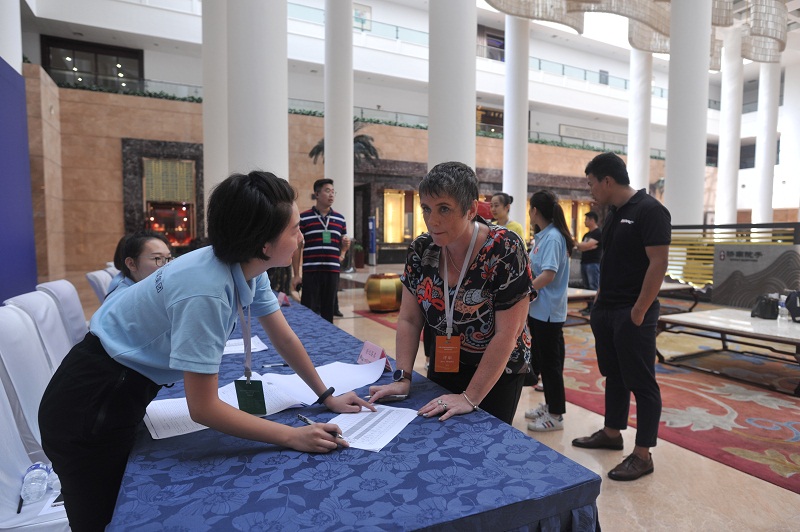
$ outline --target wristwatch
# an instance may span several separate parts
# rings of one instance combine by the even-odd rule
[[[406,372],[401,369],[399,369],[395,371],[394,370],[393,377],[394,382],[399,382],[403,380],[404,379],[411,381],[411,374]]]

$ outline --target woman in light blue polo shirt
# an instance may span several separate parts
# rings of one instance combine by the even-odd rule
[[[525,417],[531,419],[528,425],[529,430],[540,432],[562,430],[566,403],[563,376],[565,348],[562,328],[566,319],[569,272],[569,258],[574,245],[564,214],[555,194],[546,189],[533,194],[530,201],[531,220],[540,230],[537,234],[530,255],[534,289],[538,291],[538,297],[530,304],[528,321],[532,336],[532,356],[538,364],[544,389],[545,403],[525,413]]]
[[[222,402],[218,396],[218,372],[224,346],[237,321],[237,315],[256,316],[278,352],[330,410],[337,412],[359,412],[363,406],[375,408],[352,392],[336,397],[320,378],[302,344],[282,315],[265,271],[273,266],[288,266],[301,238],[295,190],[284,180],[265,172],[233,174],[214,189],[208,205],[208,233],[212,245],[184,255],[107,300],[91,319],[90,333],[70,351],[49,383],[38,411],[43,447],[61,481],[66,510],[72,530],[102,530],[110,520],[137,427],[161,386],[183,379],[190,414],[194,421],[228,434],[308,452],[328,452],[348,443],[331,435],[339,432],[337,425],[322,423],[294,428],[254,416]]]

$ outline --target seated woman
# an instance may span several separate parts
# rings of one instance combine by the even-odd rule
[[[38,413],[43,448],[60,479],[71,530],[103,530],[112,516],[128,457],[147,407],[163,386],[183,379],[189,412],[193,421],[234,436],[306,452],[322,453],[348,446],[336,424],[320,423],[295,428],[258,417],[223,402],[218,395],[218,373],[225,344],[239,317],[247,337],[251,314],[257,318],[277,352],[318,396],[317,402],[338,413],[376,409],[351,391],[338,396],[324,384],[302,344],[288,324],[271,289],[266,271],[273,266],[288,266],[301,238],[295,190],[284,180],[266,172],[254,171],[247,175],[234,174],[214,188],[208,205],[208,229],[211,245],[186,254],[106,301],[92,317],[89,334],[67,354],[46,388]],[[249,375],[249,357],[246,353],[244,374]]]
[[[418,350],[420,331],[424,332],[424,352],[430,359],[428,378],[450,391],[426,404],[418,411],[421,416],[440,415],[440,420],[477,410],[478,406],[507,423],[512,422],[520,397],[525,374],[530,370],[530,339],[526,319],[531,296],[532,278],[529,260],[522,241],[516,233],[503,227],[489,224],[478,215],[478,184],[474,171],[462,163],[450,162],[436,165],[419,184],[420,203],[428,232],[417,237],[410,246],[401,280],[404,285],[396,336],[396,368],[394,383],[370,389],[372,403],[386,395],[410,393],[413,364]]]
[[[131,235],[122,237],[117,246],[114,256],[114,265],[120,272],[111,281],[106,296],[108,298],[119,289],[128,287],[147,277],[172,259],[169,243],[162,234],[151,231],[139,231]]]

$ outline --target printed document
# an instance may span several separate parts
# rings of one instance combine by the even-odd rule
[[[417,418],[417,410],[393,407],[376,404],[377,412],[363,410],[359,413],[340,414],[328,422],[337,424],[342,431],[342,435],[349,443],[351,447],[369,451],[378,452],[391,441],[411,422]]]
[[[191,420],[186,397],[181,398],[164,399],[151,402],[147,409],[144,421],[153,439],[167,438],[201,430],[208,428]],[[263,375],[253,372],[251,379],[263,381],[264,396],[268,414],[274,414],[289,408],[313,404],[318,397],[297,374],[281,375],[268,373]],[[379,359],[369,364],[348,364],[337,362],[315,368],[326,385],[334,387],[336,396],[376,382],[383,373],[385,360]],[[233,382],[218,389],[219,399],[235,408],[239,407]]]
[[[223,353],[223,355],[238,353],[243,353],[245,352],[243,339],[229,339],[226,343]],[[252,352],[256,352],[268,350],[268,346],[257,336],[253,335],[251,339],[251,348]]]

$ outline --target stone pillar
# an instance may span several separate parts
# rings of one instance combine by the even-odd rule
[[[324,172],[325,178],[333,179],[337,194],[334,209],[343,214],[349,226],[350,236],[353,236],[354,222],[354,191],[353,100],[353,8],[351,0],[325,0],[325,55],[324,88],[325,110],[324,129],[325,151]]]
[[[206,2],[203,7],[202,26],[203,100],[203,172],[204,194],[207,214],[207,203],[213,188],[228,176],[230,172],[228,157],[228,101],[227,12],[225,2]]]
[[[270,171],[281,177],[288,178],[288,71],[287,48],[287,6],[285,2],[264,2],[260,0],[237,0],[227,3],[228,81],[228,154],[230,171],[246,173],[255,169]]]
[[[505,59],[506,71],[503,128],[503,181],[502,190],[515,198],[509,213],[510,219],[525,225],[528,190],[528,122],[529,109],[528,104],[529,74],[528,59],[530,23],[528,19],[505,15],[506,36]]]
[[[476,45],[477,9],[474,3],[461,0],[437,0],[429,3],[429,92],[428,168],[445,161],[459,161],[475,169],[476,145],[475,135],[476,113]]]
[[[743,69],[741,53],[741,27],[732,27],[725,30],[722,54],[721,104],[719,132],[719,149],[714,221],[715,225],[733,224],[737,223],[737,203],[741,142],[741,124],[743,93],[742,89]]]
[[[665,205],[671,211],[673,225],[692,224],[701,224],[703,220],[703,211],[707,130],[709,47],[711,35],[711,1],[699,2],[695,0],[672,0],[671,5],[671,34],[679,37],[670,39],[669,86],[669,98],[666,149]]]
[[[630,72],[631,86],[629,106],[627,168],[631,182],[631,186],[638,190],[643,188],[649,192],[650,172],[650,140],[652,80],[652,53],[633,48],[630,53]]]
[[[755,189],[751,192],[754,198],[751,223],[773,223],[772,195],[777,149],[777,124],[780,88],[781,67],[780,63],[761,63],[759,77],[757,131],[755,161],[756,178]]]

